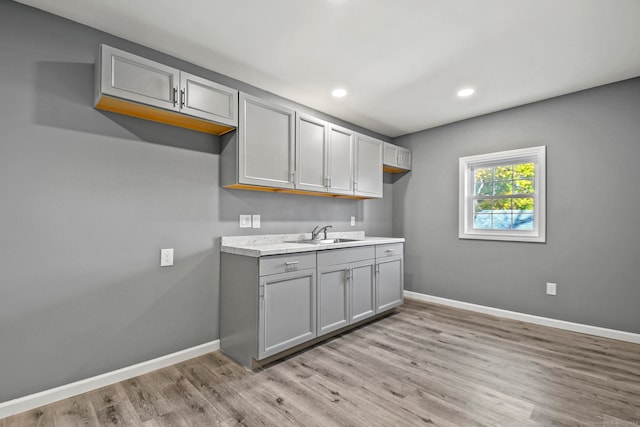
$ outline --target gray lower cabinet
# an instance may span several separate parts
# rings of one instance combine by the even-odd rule
[[[239,363],[251,368],[263,360],[332,332],[339,330],[398,306],[403,303],[403,243],[396,243],[267,256],[257,258],[221,252],[220,309],[220,345],[223,352]]]
[[[318,267],[318,336],[328,333],[372,316],[376,313],[375,250],[373,246],[369,247],[364,247],[319,251],[317,259]]]
[[[354,179],[355,195],[359,196],[375,198],[383,198],[383,141],[378,140],[361,134],[356,134],[355,153],[355,168]]]
[[[228,132],[237,126],[238,98],[238,91],[211,81],[154,61],[105,45],[100,45],[100,52],[96,66],[96,83],[95,106],[102,109],[210,133],[221,134]]]
[[[404,277],[403,260],[403,244],[378,245],[376,247],[376,274],[377,278],[376,297],[376,314],[398,306],[403,303],[403,281]]]
[[[255,362],[312,339],[316,336],[316,293],[316,252],[261,257],[257,258],[227,253],[221,253],[220,320],[220,341],[222,351],[239,363],[251,367]]]
[[[318,267],[318,334],[319,336],[346,326],[350,324],[350,271],[349,264],[339,264],[330,266]]]
[[[315,268],[260,277],[260,313],[258,343],[258,358],[262,359],[312,339],[316,336],[316,270]]]

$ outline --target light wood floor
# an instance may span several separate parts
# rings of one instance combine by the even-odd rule
[[[457,426],[640,426],[640,345],[573,333],[436,305],[408,301],[395,314],[330,340],[255,373],[247,371],[217,352],[29,412],[0,420],[0,427],[31,426],[206,426],[210,425],[285,426],[403,426],[426,425]]]

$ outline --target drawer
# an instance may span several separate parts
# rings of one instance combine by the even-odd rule
[[[355,247],[351,248],[337,249],[333,249],[322,251],[318,251],[317,255],[318,259],[318,266],[326,266],[337,265],[376,258],[375,257],[375,246],[371,246]]]
[[[267,256],[259,258],[259,275],[262,276],[282,273],[295,271],[314,268],[316,267],[316,252],[311,252],[307,253],[300,253],[281,255]]]
[[[399,256],[403,255],[403,243],[391,243],[393,244],[376,245],[376,258],[381,258],[393,256]]]

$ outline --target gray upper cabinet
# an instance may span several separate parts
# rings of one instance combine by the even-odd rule
[[[96,85],[95,104],[96,108],[218,135],[227,133],[237,126],[237,107],[238,91],[219,84],[165,65],[106,45],[100,45],[100,52],[96,66]]]
[[[105,45],[101,45],[100,61],[101,65],[99,87],[99,93],[179,112],[178,97],[180,78],[180,71],[176,69],[112,47]]]
[[[383,141],[378,140],[361,134],[356,134],[355,150],[356,154],[354,179],[355,195],[360,196],[374,198],[383,198]]]
[[[200,77],[180,71],[180,102],[181,112],[205,119],[215,121],[233,126],[237,126],[238,101],[238,92],[222,85]]]
[[[344,195],[353,195],[354,145],[354,132],[308,115],[301,113],[296,113],[296,189]]]
[[[238,182],[242,184],[290,189],[294,189],[295,117],[295,112],[290,109],[270,103],[255,97],[240,93],[240,108],[238,134]]]
[[[383,171],[393,173],[405,172],[411,170],[412,159],[411,155],[411,151],[403,147],[400,147],[390,143],[385,143],[384,148],[384,166]]]
[[[348,129],[331,124],[328,124],[328,153],[327,170],[329,191],[334,194],[350,195],[354,195],[354,156],[355,132]]]
[[[323,192],[328,192],[327,158],[328,150],[327,131],[328,125],[325,121],[300,113],[296,113],[296,168],[295,185],[296,189]]]

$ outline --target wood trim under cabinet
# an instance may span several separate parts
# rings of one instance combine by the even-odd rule
[[[211,134],[216,135],[222,135],[234,130],[235,128],[184,115],[184,114],[164,110],[109,96],[103,94],[95,106],[98,109],[117,113],[166,124]]]
[[[346,195],[332,194],[320,192],[307,191],[291,189],[276,188],[270,187],[265,187],[253,185],[241,184],[232,184],[225,186],[223,188],[236,189],[258,191],[278,193],[295,194],[311,196],[316,196],[334,198],[354,199],[359,200],[365,200],[370,199],[366,197]]]

